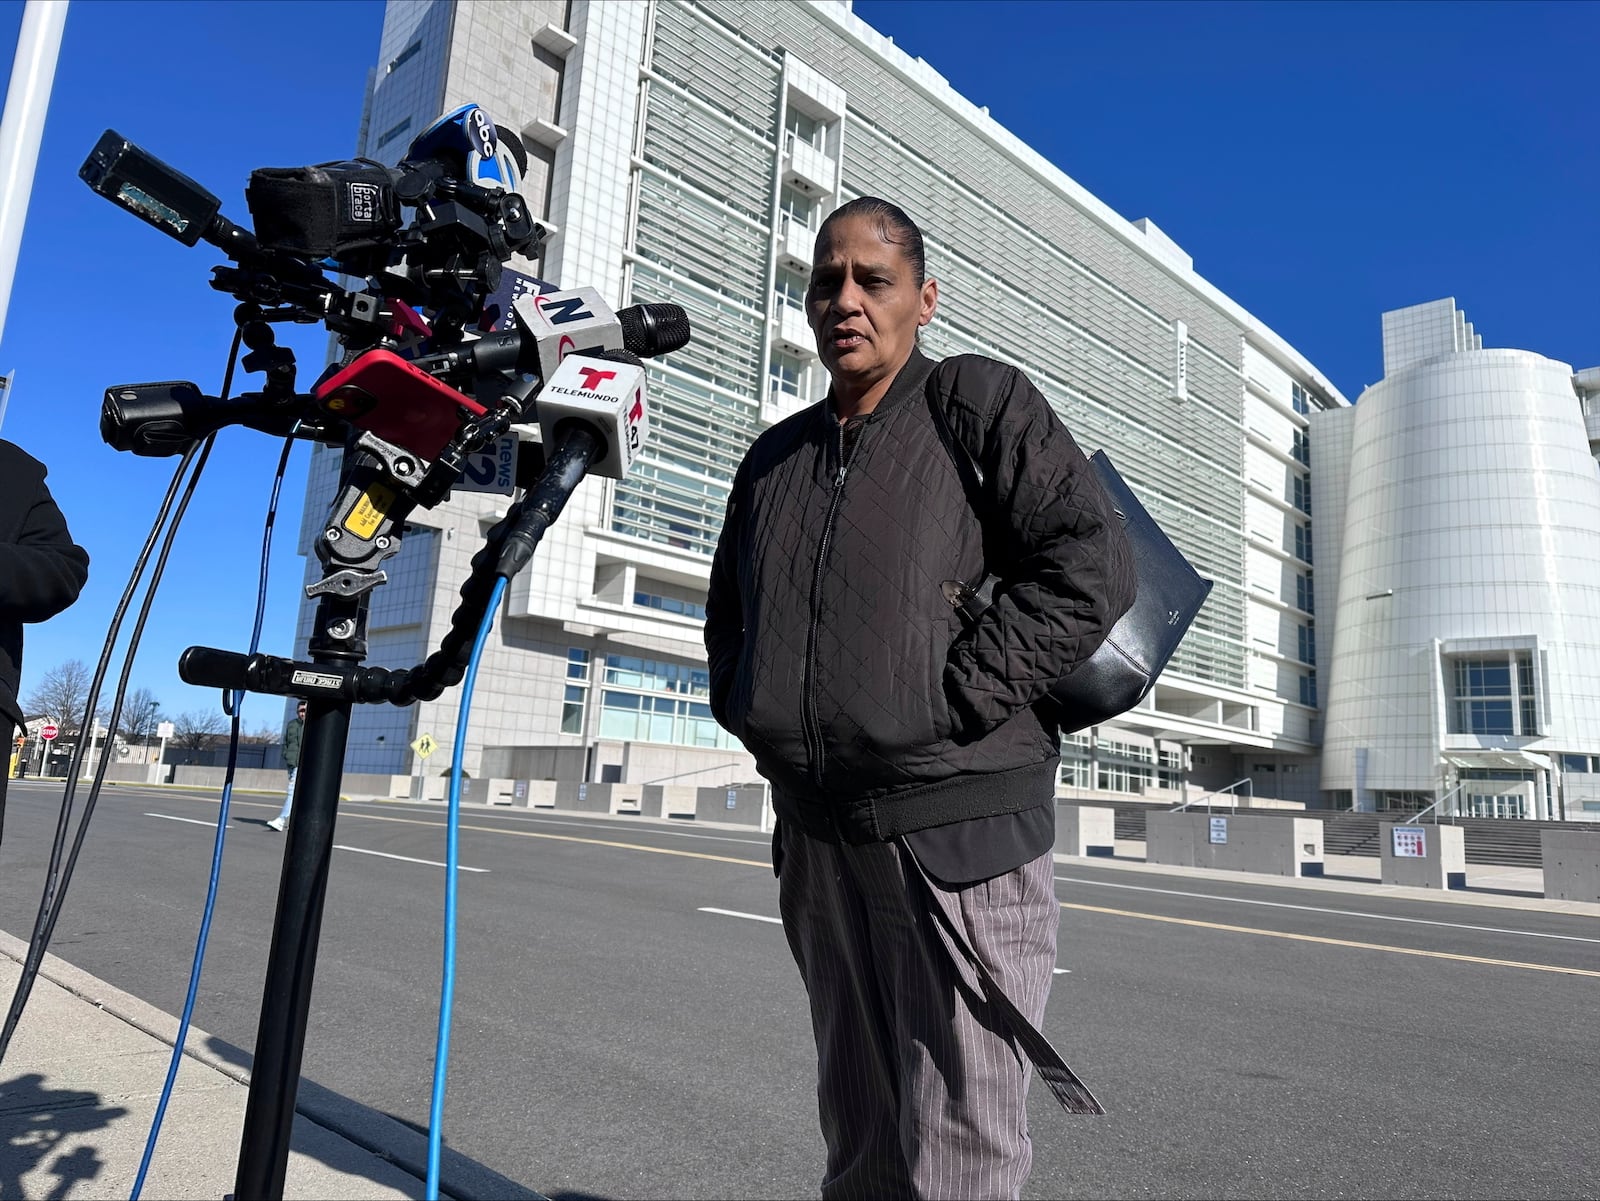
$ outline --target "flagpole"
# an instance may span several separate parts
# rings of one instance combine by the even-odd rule
[[[68,6],[67,0],[26,0],[0,130],[0,338],[3,333],[12,290],[24,224],[44,127]]]

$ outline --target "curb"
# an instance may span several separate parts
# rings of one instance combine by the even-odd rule
[[[302,1077],[296,1100],[296,1113],[423,1182],[427,1175],[427,1135],[397,1120]],[[82,1000],[170,1047],[176,1042],[179,1019],[47,952],[38,975]],[[454,1198],[484,1197],[516,1201],[548,1201],[544,1196],[462,1155],[446,1146],[441,1150],[440,1192]],[[190,1024],[184,1056],[246,1086],[251,1078],[247,1065],[253,1062],[253,1055]],[[28,943],[0,929],[0,954],[20,964],[25,963]],[[211,1044],[226,1048],[238,1063],[212,1051]]]

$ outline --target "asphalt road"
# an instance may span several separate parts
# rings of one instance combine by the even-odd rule
[[[1600,924],[1591,918],[1099,868],[1076,861],[1056,868],[1063,911],[1060,962],[1045,1031],[1111,1110],[1106,1118],[1067,1118],[1035,1087],[1033,1197],[1590,1197],[1600,1194],[1600,1038]],[[469,809],[462,820],[460,897],[461,926],[446,1138],[455,1149],[554,1198],[814,1197],[823,1155],[815,1119],[814,1062],[803,995],[779,925],[766,839],[737,831]],[[344,804],[322,937],[305,1077],[417,1126],[426,1124],[437,1011],[444,839],[437,806]],[[51,949],[71,963],[171,1013],[180,1013],[208,874],[217,803],[200,796],[123,788],[105,792]],[[252,1047],[284,838],[263,828],[277,801],[237,798],[196,1025],[239,1046]],[[59,802],[59,786],[13,783],[0,856],[0,927],[24,939],[31,930]]]

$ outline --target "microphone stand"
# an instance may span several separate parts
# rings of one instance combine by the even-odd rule
[[[234,1194],[238,1201],[282,1201],[289,1151],[352,706],[347,689],[331,693],[308,687],[292,694],[305,696],[307,707],[304,744],[297,773],[240,1146]],[[310,649],[313,664],[331,668],[335,678],[346,678],[365,656],[368,592],[353,598],[324,594],[319,603]],[[248,656],[191,646],[180,659],[179,672],[185,682],[241,690],[247,687]],[[289,676],[298,684],[308,665]]]

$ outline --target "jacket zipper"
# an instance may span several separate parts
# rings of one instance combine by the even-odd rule
[[[816,703],[816,666],[820,621],[821,592],[824,569],[849,463],[867,432],[864,422],[847,457],[844,441],[844,424],[836,422],[840,464],[832,485],[832,496],[819,542],[813,580],[804,677],[805,695],[803,722],[813,781],[819,792],[823,786],[824,760],[825,755]]]

